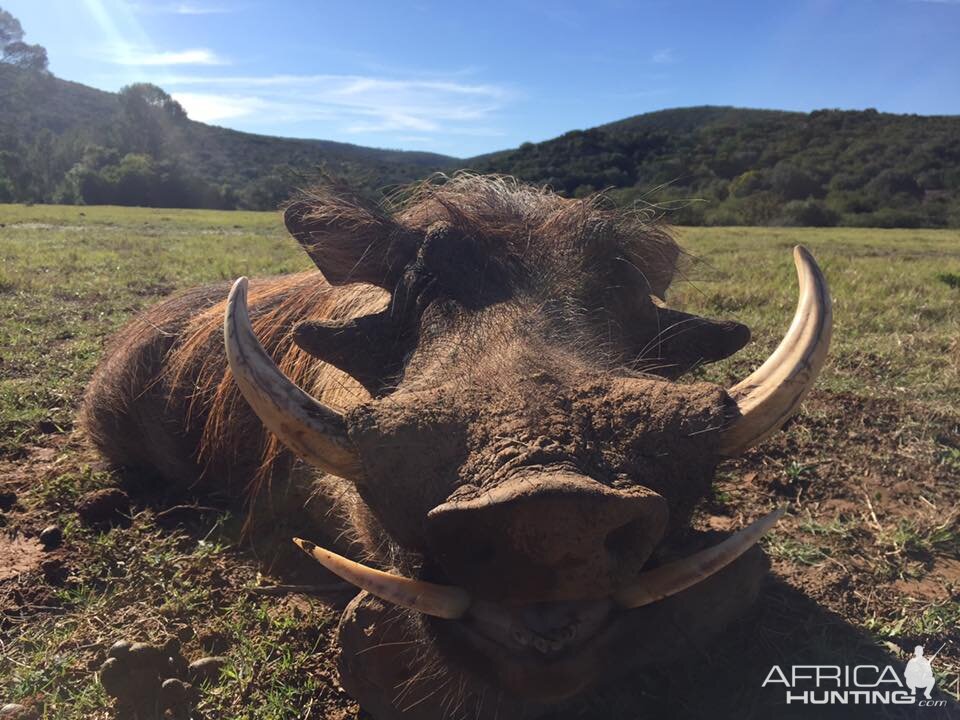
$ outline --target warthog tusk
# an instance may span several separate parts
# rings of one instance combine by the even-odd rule
[[[302,539],[293,538],[295,544],[333,573],[348,582],[387,602],[432,616],[447,619],[458,619],[464,616],[471,604],[471,597],[465,590],[455,587],[445,586],[395,575],[365,566]]]
[[[462,588],[440,585],[396,575],[365,566],[302,539],[294,538],[293,542],[305,552],[342,579],[387,602],[432,616],[450,620],[460,619],[473,610],[473,601],[469,593]],[[758,541],[783,515],[785,508],[779,508],[718,544],[686,558],[643,573],[630,585],[614,593],[612,600],[623,608],[630,609],[653,603],[680,592],[711,576],[738,558]],[[476,609],[479,615],[484,615],[485,603],[478,603]]]
[[[653,603],[680,592],[704,580],[731,563],[759,541],[762,536],[773,527],[786,510],[784,506],[765,516],[718,544],[684,559],[644,572],[630,585],[616,592],[613,597],[614,601],[623,607],[630,609]]]
[[[832,329],[831,301],[827,282],[813,257],[806,248],[797,245],[793,253],[799,281],[799,300],[792,324],[779,345],[762,366],[745,379],[727,391],[736,402],[741,416],[722,431],[720,454],[732,458],[773,434],[791,417],[813,385],[824,363],[829,347]]]
[[[348,437],[342,414],[317,401],[286,378],[263,348],[252,329],[247,308],[247,279],[243,277],[235,282],[229,296],[224,321],[224,339],[228,362],[242,394],[261,420],[281,441],[301,458],[329,473],[342,477],[356,477],[360,472],[360,462],[355,449]]]

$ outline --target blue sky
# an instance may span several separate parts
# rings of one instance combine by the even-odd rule
[[[703,104],[717,104],[797,110],[874,107],[884,111],[960,115],[960,0],[775,0],[745,3],[710,0],[631,2],[621,0],[477,2],[272,0],[0,0],[0,4],[21,20],[28,41],[46,46],[55,75],[111,91],[134,81],[155,82],[177,97],[194,119],[252,132],[336,140],[374,146],[435,151],[463,157],[550,137],[656,109]]]

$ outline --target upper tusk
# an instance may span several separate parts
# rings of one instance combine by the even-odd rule
[[[354,477],[361,473],[359,458],[347,434],[343,415],[317,401],[286,378],[260,344],[252,329],[247,308],[247,279],[243,277],[235,282],[229,296],[224,321],[224,339],[228,362],[241,392],[266,427],[301,458],[327,472],[342,477]]]
[[[445,586],[395,575],[365,566],[302,539],[294,538],[294,543],[329,570],[344,580],[387,602],[432,616],[447,619],[459,619],[466,613],[471,604],[471,596],[464,590],[457,587]]]
[[[772,528],[786,510],[784,506],[765,516],[718,544],[684,559],[644,572],[630,585],[616,592],[613,597],[614,601],[626,608],[635,608],[658,601],[687,589],[717,572],[736,559],[758,542],[763,535]]]
[[[780,344],[761,367],[727,392],[738,405],[740,416],[723,430],[720,443],[720,455],[734,457],[773,434],[791,417],[813,385],[826,359],[832,331],[832,311],[828,285],[814,258],[805,247],[797,245],[793,253],[799,279],[799,296],[797,308],[791,325]]]

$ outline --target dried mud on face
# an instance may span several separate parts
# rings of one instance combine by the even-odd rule
[[[695,515],[697,529],[729,531],[786,501],[791,511],[766,541],[773,572],[759,603],[747,617],[688,661],[614,683],[547,715],[558,720],[668,714],[686,718],[813,717],[808,709],[784,708],[782,693],[759,688],[771,665],[865,663],[902,665],[916,643],[935,649],[946,643],[935,663],[942,698],[952,699],[960,666],[960,474],[954,452],[960,445],[960,418],[891,400],[865,400],[851,395],[814,393],[790,427],[745,458],[722,467],[712,495]],[[215,653],[231,659],[229,679],[206,689],[193,716],[213,718],[286,693],[290,703],[279,702],[276,717],[363,717],[361,710],[339,689],[335,668],[335,617],[349,595],[316,596],[274,588],[293,579],[264,575],[254,552],[240,543],[237,519],[179,508],[175,527],[156,518],[173,501],[131,493],[133,500],[129,527],[85,528],[76,517],[76,502],[86,492],[116,484],[117,478],[96,469],[96,462],[76,439],[51,435],[1,466],[0,491],[17,499],[1,514],[0,552],[12,560],[0,575],[0,638],[7,653],[0,662],[0,700],[21,702],[51,717],[132,717],[103,693],[94,676],[116,639],[156,642],[178,637],[189,660]],[[37,537],[52,522],[66,528],[63,547],[44,552]],[[844,708],[846,717],[913,717],[907,712],[874,708]],[[933,708],[924,717],[949,717],[954,708]],[[60,663],[51,682],[50,663]]]

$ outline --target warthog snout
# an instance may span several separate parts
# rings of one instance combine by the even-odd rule
[[[651,490],[635,486],[625,490],[611,488],[582,475],[563,470],[530,472],[512,478],[491,489],[450,500],[429,512],[427,533],[434,555],[447,579],[486,599],[510,603],[528,603],[605,597],[637,575],[664,532],[668,515],[666,500]]]

